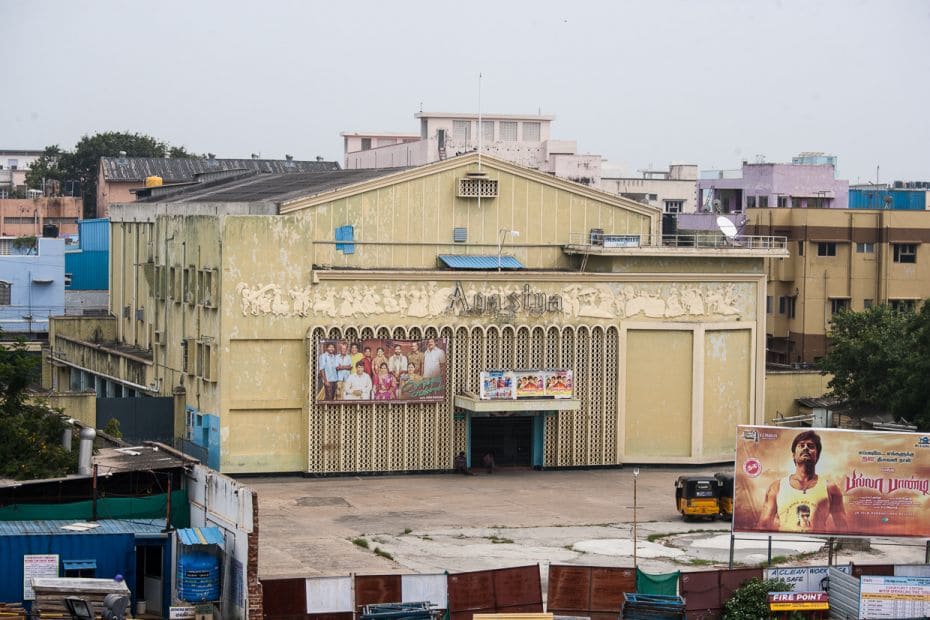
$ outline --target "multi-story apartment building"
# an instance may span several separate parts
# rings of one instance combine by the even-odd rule
[[[711,170],[701,171],[697,184],[698,211],[725,213],[741,212],[753,208],[847,208],[848,181],[835,178],[835,164],[831,163],[749,163],[744,161],[740,169],[730,170]],[[803,154],[797,160],[801,162],[809,161]]]
[[[787,237],[790,257],[768,260],[767,323],[768,361],[782,363],[812,363],[824,354],[828,346],[827,336],[832,316],[843,309],[862,310],[874,304],[887,303],[899,307],[912,306],[922,299],[930,297],[930,246],[930,212],[901,210],[756,208],[747,210],[746,234],[769,234]]]
[[[578,154],[576,141],[570,140],[556,140],[551,138],[551,124],[555,117],[548,115],[477,114],[420,112],[413,116],[420,121],[420,134],[401,134],[378,132],[345,131],[340,134],[344,141],[344,168],[350,169],[412,167],[434,162],[481,149],[482,153],[594,187],[600,186],[602,159],[600,155]]]
[[[696,188],[698,173],[698,166],[690,164],[672,164],[668,170],[643,170],[640,177],[607,176],[602,174],[600,188],[604,191],[661,208],[664,213],[674,214],[681,213],[693,213],[696,209]]]
[[[14,190],[25,187],[25,178],[31,164],[43,154],[43,150],[17,149],[0,149],[0,198],[7,198],[12,197]]]
[[[52,238],[18,238],[0,237],[0,326],[5,336],[21,336],[25,338],[45,338],[48,331],[49,317],[64,314],[64,240]]]

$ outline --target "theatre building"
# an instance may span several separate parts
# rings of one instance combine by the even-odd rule
[[[175,396],[174,434],[209,451],[211,464],[228,473],[306,472],[314,474],[449,470],[461,451],[476,465],[490,451],[501,465],[545,468],[610,466],[626,463],[702,463],[733,459],[735,425],[764,421],[765,257],[787,257],[784,240],[776,237],[660,237],[661,210],[475,153],[405,170],[348,170],[280,175],[245,174],[175,192],[156,189],[135,203],[111,206],[111,317],[56,321],[49,357],[58,390],[90,377],[133,396]]]

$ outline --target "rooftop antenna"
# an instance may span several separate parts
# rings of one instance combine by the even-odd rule
[[[477,129],[478,135],[478,172],[482,173],[482,164],[481,160],[482,144],[483,131],[481,105],[481,93],[482,73],[479,71],[478,82],[478,125]],[[479,207],[480,205],[480,191],[479,193]]]

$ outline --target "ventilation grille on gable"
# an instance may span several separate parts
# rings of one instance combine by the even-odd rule
[[[463,198],[494,198],[498,196],[498,181],[495,179],[491,179],[480,177],[464,177],[459,179],[458,190],[458,197]]]
[[[458,243],[465,243],[467,240],[467,227],[453,227],[453,242]]]

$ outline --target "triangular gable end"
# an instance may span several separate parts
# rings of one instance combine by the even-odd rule
[[[337,190],[290,200],[282,203],[279,208],[279,213],[284,214],[308,209],[318,205],[421,178],[461,168],[464,173],[473,171],[478,162],[478,154],[474,152],[468,154],[398,172],[360,183],[344,187]],[[646,205],[542,172],[486,155],[482,155],[480,160],[482,168],[512,174],[530,181],[553,187],[610,205],[614,207],[656,219],[660,218],[662,212],[659,208]]]

